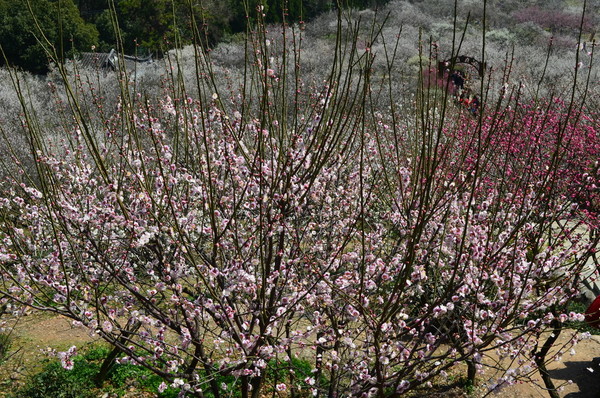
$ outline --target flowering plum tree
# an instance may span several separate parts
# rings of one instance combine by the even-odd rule
[[[532,104],[521,111],[518,98],[499,102],[496,110],[476,119],[459,113],[439,118],[433,110],[421,111],[422,119],[403,116],[392,100],[389,115],[374,111],[374,80],[369,67],[374,55],[368,50],[345,53],[339,44],[329,78],[320,88],[304,87],[295,50],[269,44],[259,31],[248,56],[246,81],[227,98],[212,84],[209,58],[198,59],[198,99],[191,98],[181,85],[156,102],[124,91],[118,108],[99,133],[92,131],[76,105],[72,107],[73,126],[60,146],[46,146],[36,124],[26,120],[37,173],[12,176],[4,182],[1,201],[0,291],[23,305],[65,316],[114,345],[120,352],[120,359],[149,368],[186,394],[224,396],[234,387],[245,397],[258,397],[266,391],[294,396],[396,396],[425,384],[463,360],[475,371],[489,350],[515,361],[512,369],[490,387],[511,383],[539,366],[530,353],[536,349],[541,333],[556,321],[582,319],[582,315],[563,311],[566,302],[578,294],[580,270],[597,245],[597,237],[586,238],[577,195],[598,182],[598,168],[591,163],[598,149],[594,118],[581,119],[571,107],[556,101]],[[296,360],[310,361],[314,369],[305,375],[293,365]],[[234,379],[233,387],[218,383],[223,375]],[[69,365],[74,348],[60,357]],[[293,32],[283,28],[283,44]]]

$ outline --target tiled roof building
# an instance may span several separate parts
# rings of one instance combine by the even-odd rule
[[[126,70],[134,70],[138,64],[145,64],[153,62],[152,56],[150,56],[143,58],[132,56],[123,55],[121,58],[113,48],[109,53],[87,52],[80,54],[77,60],[81,68],[88,69],[110,70],[114,71],[118,69],[120,60],[122,59]]]

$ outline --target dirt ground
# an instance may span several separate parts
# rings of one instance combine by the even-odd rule
[[[14,332],[13,350],[17,350],[9,360],[0,365],[0,397],[5,396],[2,392],[21,383],[31,374],[40,370],[46,359],[51,358],[48,349],[65,350],[74,345],[81,347],[98,341],[98,337],[90,337],[86,330],[72,327],[70,321],[64,318],[45,314],[31,314],[21,318]],[[593,360],[600,357],[600,336],[592,336],[576,345],[574,354],[567,352],[560,362],[552,362],[548,368],[555,385],[564,387],[560,393],[561,398],[600,398],[600,367],[594,365]],[[533,382],[518,384],[487,395],[496,398],[546,398],[550,396],[542,387],[541,378],[536,374]],[[435,393],[424,392],[419,396],[428,397],[468,397],[462,389],[454,388],[449,390]],[[494,373],[489,370],[478,376],[479,383],[485,384],[486,380],[494,378]],[[478,387],[470,397],[480,397],[486,394],[483,387]],[[569,331],[564,331],[559,338],[557,345],[566,341],[570,335]]]
[[[600,358],[600,336],[594,335],[588,339],[580,341],[575,347],[575,351],[572,355],[568,349],[560,361],[553,361],[548,366],[548,370],[556,387],[561,387],[560,396],[564,398],[600,398],[600,367],[594,358]],[[550,395],[544,390],[542,381],[537,371],[533,378],[536,382],[524,383],[508,387],[490,396],[501,398],[546,398]],[[555,345],[564,344],[573,331],[566,330],[562,333]]]

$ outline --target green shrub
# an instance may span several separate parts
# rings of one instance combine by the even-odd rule
[[[90,362],[80,357],[75,359],[74,369],[70,371],[63,368],[60,363],[56,361],[51,362],[45,367],[43,371],[31,377],[24,386],[8,397],[11,398],[79,398],[96,397],[97,395],[93,393],[93,377],[99,369],[99,365]]]
[[[500,29],[492,30],[486,33],[486,39],[497,42],[504,45],[508,45],[514,43],[516,39],[514,34],[504,27]]]
[[[108,382],[115,388],[117,393],[123,392],[128,388],[132,386],[139,390],[150,391],[156,393],[159,385],[163,382],[162,378],[143,367],[131,364],[115,364],[109,373]],[[176,397],[178,392],[174,389],[170,388],[164,392],[157,395],[162,398],[167,398]]]
[[[112,348],[106,345],[93,345],[83,354],[83,358],[88,361],[101,361],[105,359],[110,352],[111,352]]]

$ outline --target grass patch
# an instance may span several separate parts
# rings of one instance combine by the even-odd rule
[[[3,332],[5,333],[0,333],[0,363],[4,362],[8,357],[11,349],[12,347],[12,337],[10,333],[9,333]]]

